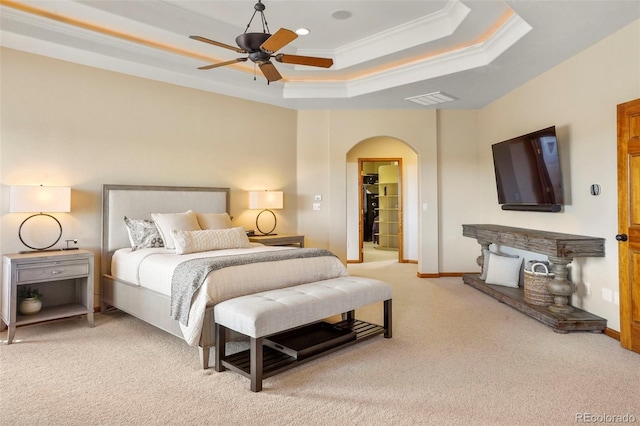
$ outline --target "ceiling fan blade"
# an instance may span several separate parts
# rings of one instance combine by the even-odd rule
[[[287,29],[281,28],[274,34],[265,41],[260,47],[260,49],[268,52],[273,53],[277,51],[298,37],[296,33],[292,31]]]
[[[267,62],[259,65],[260,69],[267,80],[269,82],[277,81],[281,79],[282,77],[278,71],[275,67],[271,62]]]
[[[189,38],[196,40],[214,45],[220,47],[235,51],[235,52],[240,53],[247,53],[245,50],[229,45],[219,42],[205,38],[200,36],[196,36],[192,35],[193,36],[189,36]]]
[[[329,58],[324,58],[304,56],[283,54],[279,54],[274,57],[278,62],[319,67],[328,68],[333,65],[333,60]]]
[[[236,59],[224,62],[198,67],[198,69],[202,70],[206,70],[210,69],[224,66],[233,64],[239,62],[243,62],[247,61],[248,58],[236,58]]]

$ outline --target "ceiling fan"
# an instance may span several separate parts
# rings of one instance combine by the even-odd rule
[[[285,63],[328,68],[333,65],[333,60],[329,58],[323,58],[275,53],[298,37],[296,33],[290,30],[282,28],[272,35],[269,30],[264,14],[265,5],[259,0],[254,6],[254,12],[243,34],[239,35],[235,40],[238,47],[236,47],[199,36],[192,35],[190,38],[234,51],[238,53],[248,54],[248,57],[242,57],[232,60],[204,66],[197,68],[203,70],[220,67],[250,60],[259,66],[268,83],[280,80],[282,77],[271,61],[271,57],[281,63]],[[247,32],[257,12],[261,17],[263,32]]]

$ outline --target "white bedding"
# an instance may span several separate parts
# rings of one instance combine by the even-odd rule
[[[180,324],[185,340],[191,345],[195,345],[199,342],[206,307],[232,298],[277,288],[282,288],[290,286],[348,275],[345,267],[336,256],[323,256],[272,262],[262,262],[230,267],[211,272],[193,298],[189,316],[188,327]],[[251,248],[220,250],[180,255],[163,248],[142,249],[134,251],[127,249],[116,250],[112,258],[112,276],[122,281],[141,286],[171,297],[171,280],[174,269],[182,262],[192,259],[206,257],[232,255],[272,250],[293,250],[297,248],[289,247],[265,246],[253,242]]]

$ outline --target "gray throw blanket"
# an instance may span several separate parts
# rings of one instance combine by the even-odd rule
[[[253,263],[279,261],[283,260],[327,256],[336,256],[328,250],[315,248],[299,248],[301,249],[262,252],[245,254],[203,258],[188,260],[179,264],[173,273],[171,287],[171,317],[180,321],[184,326],[188,325],[188,317],[191,303],[193,296],[203,283],[206,277],[210,272],[227,267],[243,265]]]

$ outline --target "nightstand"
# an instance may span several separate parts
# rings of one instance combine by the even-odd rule
[[[7,344],[11,344],[15,336],[16,326],[73,316],[86,314],[89,325],[94,326],[94,297],[93,293],[94,281],[94,254],[86,250],[71,250],[69,251],[53,251],[3,255],[3,276],[1,298],[1,315],[0,332],[8,326]],[[38,289],[43,295],[42,308],[37,314],[23,315],[18,312],[18,287],[27,286]]]
[[[304,246],[304,236],[300,235],[281,235],[278,234],[274,235],[263,235],[249,236],[249,241],[259,243],[266,245],[275,246],[297,245],[301,248],[305,247]]]

